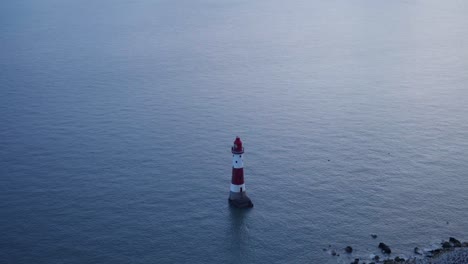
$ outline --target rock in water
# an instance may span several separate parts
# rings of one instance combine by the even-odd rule
[[[379,243],[378,248],[380,248],[381,249],[383,253],[390,254],[391,252],[391,250],[389,246],[384,243],[380,242],[382,243]]]
[[[414,248],[414,253],[420,255],[422,255],[422,251],[417,247]]]
[[[433,249],[435,250],[431,250],[430,249],[429,254],[430,252],[432,257],[439,255],[442,251],[442,249]]]
[[[453,244],[454,247],[461,247],[462,245],[462,243],[458,240],[452,237],[450,237],[449,240],[449,242]]]
[[[352,253],[353,250],[351,246],[347,246],[345,249],[346,252],[348,253]]]
[[[371,234],[371,237],[374,239],[378,238],[377,237],[377,235],[375,234]]]
[[[444,241],[442,244],[442,248],[444,249],[448,249],[452,247],[453,246],[449,243],[451,242]]]

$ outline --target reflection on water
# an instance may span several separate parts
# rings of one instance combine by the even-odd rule
[[[230,239],[232,255],[231,256],[231,260],[234,262],[239,261],[239,263],[243,263],[252,255],[251,252],[255,249],[251,242],[250,234],[249,233],[248,220],[251,209],[241,209],[229,206],[230,233],[229,235]]]

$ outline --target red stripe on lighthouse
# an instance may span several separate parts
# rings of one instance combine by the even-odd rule
[[[240,185],[244,184],[244,177],[243,168],[233,168],[232,171],[232,179],[231,183],[235,185]]]

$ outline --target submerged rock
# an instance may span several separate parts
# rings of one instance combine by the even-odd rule
[[[378,238],[377,237],[377,235],[375,234],[371,234],[371,237],[374,239]]]
[[[388,254],[392,253],[391,252],[391,250],[389,246],[384,243],[380,242],[382,243],[379,243],[378,248],[380,248],[381,249],[383,253]]]
[[[353,249],[351,246],[347,246],[345,249],[346,253],[352,253]]]
[[[414,253],[418,255],[422,255],[422,250],[417,247],[414,248]]]

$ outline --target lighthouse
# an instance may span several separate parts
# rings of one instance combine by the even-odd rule
[[[243,162],[243,158],[244,150],[241,139],[237,136],[231,149],[233,157],[232,168],[232,176],[230,188],[229,203],[234,206],[240,208],[249,208],[253,207],[253,204],[248,196],[247,197],[244,180]]]

